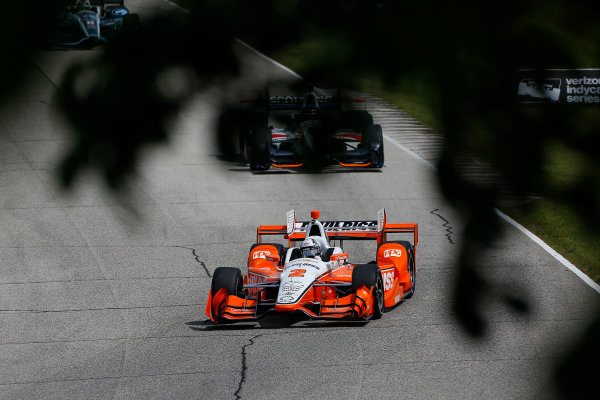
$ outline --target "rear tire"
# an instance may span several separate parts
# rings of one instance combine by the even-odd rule
[[[272,144],[271,128],[264,126],[254,128],[250,133],[249,138],[249,162],[251,170],[267,170],[271,167],[270,151]]]
[[[250,152],[252,146],[250,142],[252,131],[258,127],[263,126],[267,126],[268,120],[267,114],[261,112],[249,111],[244,112],[240,112],[236,117],[239,124],[239,151],[244,161],[249,161],[251,157]]]
[[[415,291],[416,285],[416,267],[414,257],[410,257],[408,266],[410,277],[411,287],[407,293],[405,297],[407,299],[412,297]]]
[[[372,124],[365,129],[365,133],[364,144],[365,147],[371,149],[371,167],[378,168],[383,167],[384,163],[384,149],[382,129],[380,125],[375,124],[375,125]]]
[[[384,309],[384,289],[382,276],[378,265],[374,264],[361,264],[363,265],[358,265],[353,269],[352,276],[352,287],[355,292],[360,286],[365,286],[369,288],[373,287],[373,297],[374,299],[372,319],[378,319],[382,317]]]

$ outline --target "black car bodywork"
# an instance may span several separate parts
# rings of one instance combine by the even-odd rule
[[[252,170],[268,170],[271,166],[288,168],[304,166],[308,163],[323,165],[337,164],[346,167],[362,167],[381,168],[384,164],[383,136],[381,126],[373,123],[373,117],[365,110],[342,110],[342,102],[365,102],[364,98],[343,100],[340,95],[335,96],[317,95],[313,91],[304,96],[267,96],[266,105],[266,112],[247,113],[240,129],[240,150]],[[293,111],[284,118],[284,127],[275,127],[269,124],[269,114],[286,110]]]

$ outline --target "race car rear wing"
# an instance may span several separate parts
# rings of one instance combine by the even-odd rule
[[[301,110],[306,100],[304,96],[271,96],[267,95],[266,105],[267,111],[295,110],[297,111]],[[360,103],[366,103],[366,98],[356,98],[342,99],[341,96],[315,95],[315,99],[317,100],[319,108],[327,110],[335,110],[340,109],[341,103],[345,102]],[[260,101],[243,99],[239,101],[243,103],[255,103],[264,104],[264,100]]]
[[[299,110],[304,105],[305,99],[303,96],[269,96],[268,101],[268,110]],[[321,96],[315,96],[320,108],[325,109],[337,109],[339,106],[339,101],[337,97],[320,95]]]
[[[325,233],[330,240],[377,240],[377,245],[387,241],[387,234],[406,233],[413,233],[413,244],[416,248],[418,241],[418,224],[414,223],[402,224],[387,224],[385,210],[381,209],[378,213],[378,219],[370,221],[320,221],[324,229]],[[263,236],[277,236],[281,235],[288,240],[288,247],[292,246],[292,241],[299,241],[305,239],[307,230],[311,223],[310,221],[302,222],[297,222],[294,210],[287,212],[287,225],[262,225],[257,228],[257,243],[261,242]]]

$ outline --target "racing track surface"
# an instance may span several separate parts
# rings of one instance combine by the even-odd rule
[[[95,176],[85,176],[74,194],[65,197],[54,185],[55,161],[69,146],[68,127],[55,113],[53,84],[41,74],[31,81],[23,96],[0,115],[0,303],[0,398],[93,399],[132,398],[371,398],[529,398],[551,392],[545,385],[552,365],[570,336],[586,326],[598,295],[542,249],[507,224],[506,236],[489,254],[484,264],[493,280],[526,289],[534,312],[527,318],[512,313],[497,301],[481,304],[491,323],[489,341],[478,342],[466,337],[449,312],[448,304],[453,278],[452,256],[461,238],[461,224],[435,188],[434,172],[386,141],[386,168],[381,172],[331,171],[320,176],[285,172],[253,175],[245,168],[219,161],[208,137],[214,110],[212,94],[201,96],[180,115],[170,147],[149,152],[132,184],[133,196],[120,202],[105,194]],[[204,309],[212,272],[218,266],[243,266],[258,224],[283,224],[287,210],[294,208],[300,218],[317,208],[324,219],[374,219],[379,208],[386,207],[389,222],[419,222],[420,234],[416,296],[367,325],[302,322],[284,328],[268,320],[263,324],[217,327],[205,324]],[[54,83],[71,60],[90,56],[90,52],[49,52],[39,59],[40,68]],[[248,70],[262,78],[287,73],[240,46]],[[129,1],[128,6],[143,13],[170,7],[160,0]],[[139,210],[139,221],[131,211],[132,206]]]

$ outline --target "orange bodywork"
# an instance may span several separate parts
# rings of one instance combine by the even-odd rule
[[[245,298],[230,294],[223,288],[216,293],[210,292],[206,310],[207,316],[213,321],[237,321],[258,319],[268,312],[302,312],[312,318],[323,319],[368,319],[373,315],[374,300],[373,287],[360,286],[352,290],[352,275],[355,264],[348,263],[348,253],[334,254],[329,261],[336,263],[336,267],[324,273],[302,294],[300,300],[293,304],[277,304],[277,296],[281,274],[284,269],[283,262],[277,257],[278,251],[274,245],[260,243],[264,236],[275,235],[288,239],[288,247],[292,247],[292,242],[304,239],[306,232],[293,232],[289,235],[285,225],[262,225],[257,228],[257,243],[249,253],[246,273],[243,278]],[[334,230],[325,232],[330,240],[375,240],[378,246],[376,262],[381,272],[384,288],[384,307],[391,307],[402,301],[411,289],[411,277],[409,271],[409,263],[416,263],[416,248],[418,241],[418,224],[387,224],[384,217],[383,227],[380,231],[368,230]],[[393,233],[412,233],[414,241],[410,252],[403,244],[395,242],[386,242],[388,235]]]
[[[302,167],[303,165],[303,163],[293,164],[277,164],[273,163],[272,166],[279,168],[295,168]]]
[[[346,167],[366,167],[371,165],[371,162],[365,163],[345,163],[339,162],[340,165]]]

